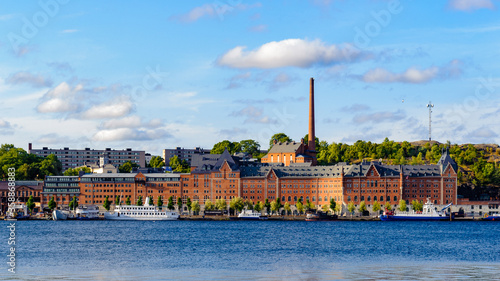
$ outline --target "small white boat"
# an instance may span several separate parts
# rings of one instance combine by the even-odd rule
[[[239,219],[244,220],[264,220],[269,218],[266,216],[261,215],[261,213],[253,210],[243,210],[238,216]]]
[[[82,220],[88,220],[99,219],[99,207],[95,205],[84,205],[82,206],[78,206],[76,210],[76,218]]]
[[[151,220],[155,221],[162,220],[176,220],[179,218],[179,214],[175,211],[166,210],[162,211],[157,207],[149,205],[149,197],[147,197],[146,201],[144,206],[122,205],[115,206],[114,212],[108,212],[104,213],[104,218],[108,220]]]
[[[56,210],[53,210],[52,216],[53,220],[57,221],[58,220],[67,220],[68,216],[68,211],[59,210],[55,209]]]

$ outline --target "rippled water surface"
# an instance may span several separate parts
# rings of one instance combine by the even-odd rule
[[[5,256],[4,270],[0,274],[0,280],[286,280],[462,280],[474,278],[482,280],[500,280],[500,222],[409,222],[341,221],[319,222],[277,221],[166,221],[157,222],[135,221],[17,221],[16,226],[16,274],[8,273]],[[1,222],[5,240],[1,245],[4,253],[8,254],[7,238],[9,234],[6,222]]]

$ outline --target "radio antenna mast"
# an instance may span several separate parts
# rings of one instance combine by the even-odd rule
[[[429,141],[431,141],[431,117],[432,109],[434,106],[431,102],[430,100],[429,103],[428,102],[427,106],[429,110]]]

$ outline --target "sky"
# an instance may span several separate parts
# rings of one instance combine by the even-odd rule
[[[315,78],[315,101],[316,135],[320,140],[353,144],[358,140],[381,142],[386,138],[396,141],[415,141],[429,139],[429,102],[432,106],[432,140],[454,143],[500,143],[500,0],[403,1],[379,0],[242,1],[238,0],[192,1],[92,1],[60,0],[17,1],[2,1],[0,11],[0,142],[27,149],[29,142],[36,148],[49,148],[137,149],[159,156],[165,148],[212,148],[214,144],[226,139],[231,141],[256,140],[267,150],[272,134],[283,132],[297,142],[308,133],[308,110],[309,78]]]

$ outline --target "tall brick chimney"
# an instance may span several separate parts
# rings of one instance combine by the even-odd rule
[[[309,124],[308,145],[308,150],[313,151],[315,151],[315,130],[314,109],[314,78],[310,77],[310,87],[309,108]]]

